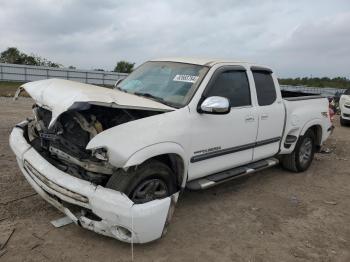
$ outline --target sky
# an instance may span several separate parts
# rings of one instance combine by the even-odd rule
[[[190,57],[221,58],[253,62],[270,66],[281,77],[326,76],[332,77],[341,76],[350,77],[350,0],[296,0],[292,1],[248,0],[172,0],[142,0],[119,1],[115,0],[75,0],[0,0],[0,51],[13,46],[28,54],[32,53],[61,64],[67,67],[71,65],[81,69],[90,69],[101,68],[112,71],[117,61],[122,60],[134,62],[138,65],[147,60],[162,57]]]

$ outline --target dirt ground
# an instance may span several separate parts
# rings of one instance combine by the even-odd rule
[[[186,191],[180,198],[167,235],[163,238],[150,244],[134,246],[134,261],[302,261],[350,261],[350,127],[339,127],[339,119],[335,119],[336,130],[326,145],[333,151],[329,154],[318,154],[308,172],[296,174],[285,171],[278,167],[260,172],[251,177],[226,183],[211,189],[199,192]],[[17,103],[8,98],[0,98],[0,167],[0,247],[11,231],[15,229],[5,248],[0,253],[0,261],[131,261],[131,245],[87,231],[73,224],[57,229],[50,224],[51,220],[62,217],[62,214],[36,195],[19,171],[8,143],[8,136],[13,125],[31,114],[31,99],[21,98]]]

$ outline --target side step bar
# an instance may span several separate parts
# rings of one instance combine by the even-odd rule
[[[277,165],[279,162],[279,160],[275,158],[270,158],[268,159],[262,160],[239,167],[234,168],[229,170],[214,174],[188,182],[186,188],[193,190],[197,190],[206,189],[227,181],[253,173]]]

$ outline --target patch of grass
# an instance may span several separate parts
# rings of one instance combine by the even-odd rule
[[[16,91],[23,83],[24,82],[16,82],[0,81],[0,96],[5,97],[10,97],[14,96],[14,95]],[[29,95],[24,92],[20,95],[23,96],[27,96]]]

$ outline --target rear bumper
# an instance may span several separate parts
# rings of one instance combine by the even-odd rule
[[[44,159],[25,139],[21,128],[17,127],[11,132],[10,139],[10,145],[16,156],[19,167],[25,177],[36,192],[48,202],[64,213],[80,226],[98,233],[118,239],[125,242],[144,243],[158,239],[162,236],[171,217],[172,212],[178,197],[178,193],[166,198],[160,200],[156,200],[143,204],[135,204],[124,194],[117,191],[94,185],[87,181],[72,176],[61,171]],[[92,213],[96,216],[87,215]]]
[[[346,120],[350,120],[350,113],[346,113],[342,112],[341,115],[342,118]]]

